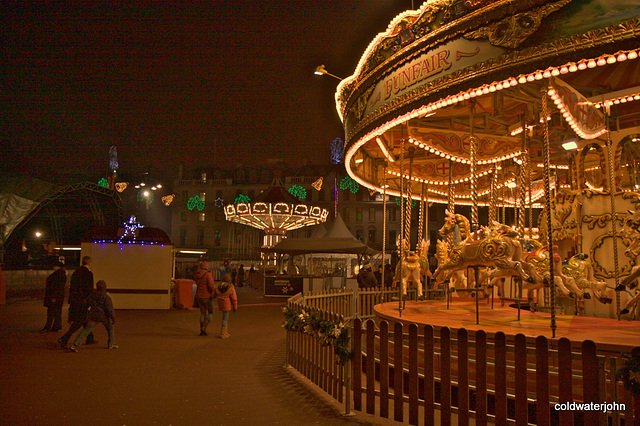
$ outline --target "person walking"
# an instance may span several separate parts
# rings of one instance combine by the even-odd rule
[[[244,285],[245,277],[245,273],[243,264],[239,264],[237,271],[236,280],[236,287],[243,287]]]
[[[237,308],[237,297],[235,289],[232,282],[232,278],[230,274],[226,274],[222,277],[222,281],[215,286],[215,290],[213,294],[213,298],[217,298],[219,310],[222,312],[222,325],[220,338],[224,339],[230,337],[228,330],[228,323],[230,311],[236,312]]]
[[[88,299],[88,304],[89,308],[87,325],[79,334],[72,345],[69,349],[73,352],[77,352],[77,349],[92,331],[97,324],[103,324],[108,334],[108,349],[117,349],[118,347],[115,343],[114,333],[115,317],[114,309],[112,300],[106,291],[107,288],[105,280],[101,280],[96,283],[96,289]]]
[[[198,264],[198,268],[195,273],[194,277],[197,287],[195,297],[196,304],[200,310],[200,336],[207,336],[207,329],[208,325],[212,319],[214,314],[213,295],[215,288],[213,276],[206,261],[202,261]]]
[[[69,299],[68,297],[69,307],[68,320],[71,324],[67,332],[57,340],[60,346],[65,349],[71,336],[82,327],[86,327],[88,306],[88,300],[93,292],[94,283],[93,273],[90,271],[92,260],[89,256],[82,257],[82,264],[71,276],[70,280]],[[86,344],[94,344],[98,342],[94,339],[93,333],[88,333]]]
[[[65,291],[65,287],[67,280],[66,272],[62,262],[56,261],[53,266],[53,273],[48,276],[46,280],[46,284],[44,302],[44,306],[47,307],[47,318],[46,323],[41,332],[53,332],[61,330],[62,326],[62,309],[64,301]]]

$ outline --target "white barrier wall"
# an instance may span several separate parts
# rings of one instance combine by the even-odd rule
[[[106,282],[109,295],[113,300],[115,309],[171,309],[171,289],[173,245],[148,245],[105,243],[82,243],[82,256],[90,256],[92,260],[92,270],[95,281],[102,280]]]

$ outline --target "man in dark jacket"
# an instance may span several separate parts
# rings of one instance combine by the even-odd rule
[[[70,279],[69,300],[69,309],[68,320],[71,324],[68,331],[57,341],[62,348],[66,348],[68,342],[72,335],[81,328],[86,326],[87,320],[88,300],[93,292],[93,274],[90,270],[91,264],[91,258],[85,255],[82,259],[82,266],[73,273]],[[86,344],[90,344],[97,343],[94,338],[93,333],[89,333]]]
[[[54,272],[47,277],[44,301],[44,306],[47,307],[47,320],[45,325],[41,332],[58,331],[62,328],[62,309],[64,301],[65,287],[67,279],[63,262],[56,261],[53,267]]]

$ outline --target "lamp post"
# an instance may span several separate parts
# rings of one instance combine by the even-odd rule
[[[341,81],[344,79],[342,78],[341,78],[331,73],[330,73],[326,70],[324,65],[320,65],[315,69],[314,74],[319,75],[328,75]]]

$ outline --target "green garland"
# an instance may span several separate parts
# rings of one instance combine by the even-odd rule
[[[622,355],[624,361],[622,367],[616,371],[615,376],[618,380],[622,380],[625,388],[636,395],[640,395],[640,354],[631,354],[627,353]]]
[[[344,365],[346,361],[352,358],[352,353],[349,347],[348,329],[344,323],[338,323],[324,319],[317,313],[309,313],[304,310],[299,313],[288,307],[283,307],[284,319],[282,327],[289,331],[299,331],[316,337],[323,346],[334,345],[334,353],[338,356],[340,365]]]

